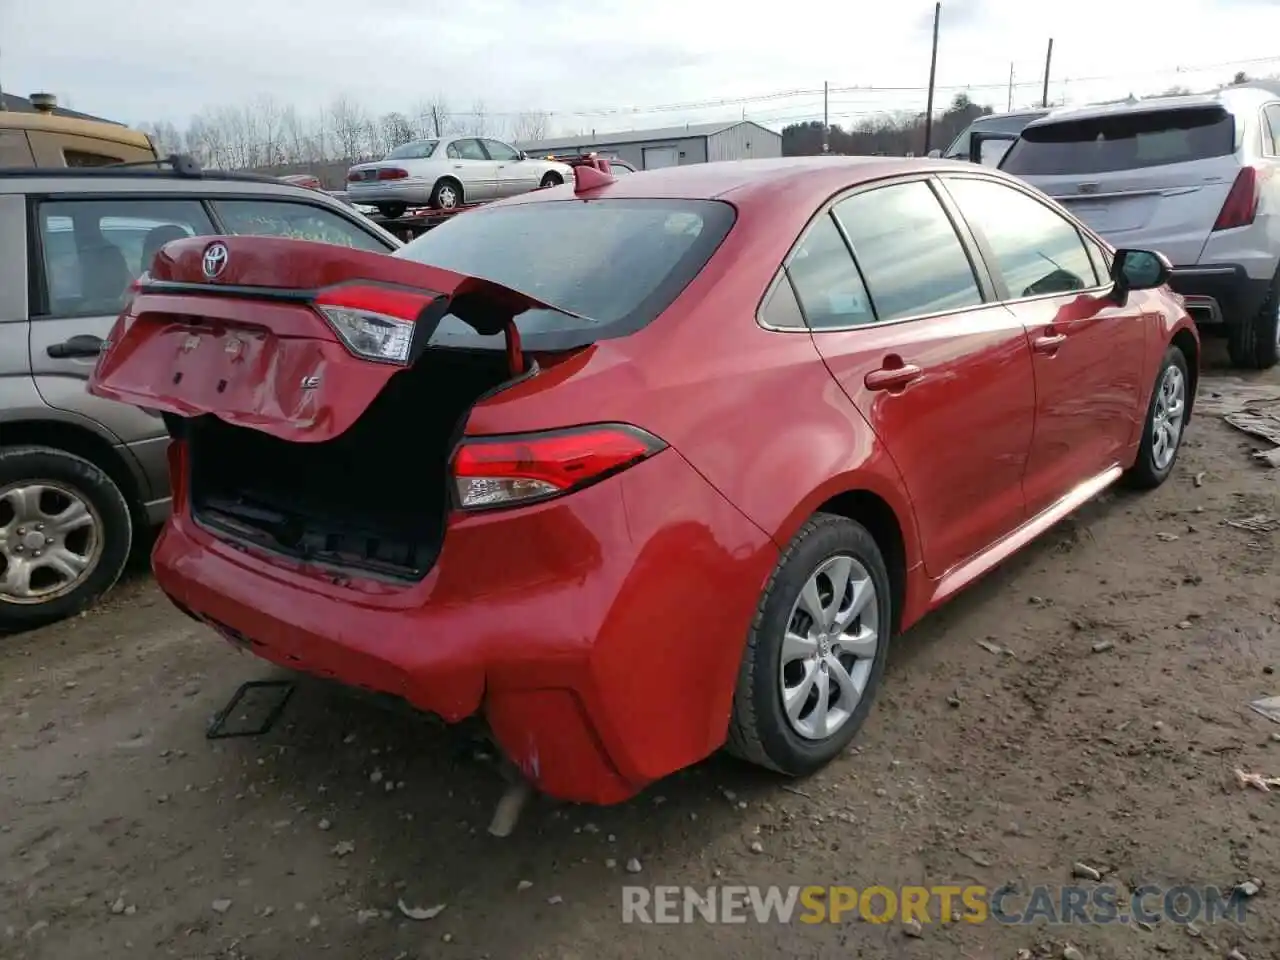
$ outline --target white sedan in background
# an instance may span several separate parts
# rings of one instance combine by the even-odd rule
[[[451,209],[470,203],[498,199],[568,182],[572,179],[571,167],[559,162],[535,159],[507,144],[490,138],[470,137],[452,137],[412,141],[395,148],[382,160],[354,165],[347,174],[347,196],[352,203],[375,206],[384,216],[392,218],[402,215],[406,207],[428,205],[437,209]]]

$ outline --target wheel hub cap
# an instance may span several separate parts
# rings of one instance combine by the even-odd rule
[[[791,610],[782,644],[779,681],[783,710],[793,731],[806,740],[823,740],[837,733],[853,715],[869,680],[880,643],[877,594],[867,569],[851,556],[835,556],[823,562],[809,577]]]

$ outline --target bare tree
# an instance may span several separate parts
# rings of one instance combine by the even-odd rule
[[[380,152],[384,154],[401,145],[414,139],[415,131],[412,124],[404,114],[392,111],[382,116],[379,121],[377,133],[377,141]]]
[[[415,136],[422,139],[439,138],[451,130],[451,116],[447,101],[438,94],[431,99],[417,102],[412,111],[412,120]]]
[[[550,115],[544,111],[526,111],[517,115],[511,125],[511,138],[518,143],[542,140],[549,136]]]
[[[470,113],[464,118],[461,132],[474,136],[486,136],[489,132],[489,118],[487,106],[483,100],[478,99],[473,102]]]
[[[342,94],[332,104],[329,111],[329,123],[340,159],[355,160],[367,156],[369,152],[368,136],[370,121],[367,114],[362,107]]]

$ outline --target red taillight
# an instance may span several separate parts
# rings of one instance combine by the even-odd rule
[[[1256,168],[1246,165],[1238,173],[1212,229],[1218,231],[1249,225],[1254,222],[1259,202],[1258,175]]]
[[[408,178],[408,172],[400,168],[380,168],[377,172],[377,180],[396,180]]]
[[[363,176],[361,171],[352,170],[348,172],[346,178],[347,182],[358,182],[362,180]]]
[[[464,510],[508,506],[545,499],[577,490],[624,470],[666,448],[662,441],[640,429],[626,424],[603,424],[514,436],[466,438],[454,454],[453,468],[459,504]]]
[[[438,295],[429,292],[358,282],[326,288],[317,294],[313,303],[353,354],[366,359],[402,364],[409,363],[414,331],[417,320]]]

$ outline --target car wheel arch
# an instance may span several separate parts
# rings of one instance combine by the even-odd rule
[[[806,497],[775,533],[774,541],[785,546],[815,513],[835,514],[857,522],[864,526],[875,540],[883,555],[893,583],[893,633],[897,632],[909,621],[915,598],[909,595],[911,574],[920,564],[921,549],[914,515],[904,493],[893,489],[884,478],[865,474],[833,478]]]
[[[145,500],[140,480],[133,467],[111,439],[80,423],[57,419],[18,420],[3,424],[4,447],[29,446],[35,445],[58,449],[89,461],[103,471],[119,488],[134,515],[135,525],[145,513],[142,509]]]
[[[1189,328],[1184,326],[1175,331],[1170,341],[1170,345],[1179,349],[1186,360],[1189,383],[1187,393],[1187,412],[1186,419],[1189,421],[1193,413],[1199,380],[1200,356],[1200,345],[1194,333]]]

